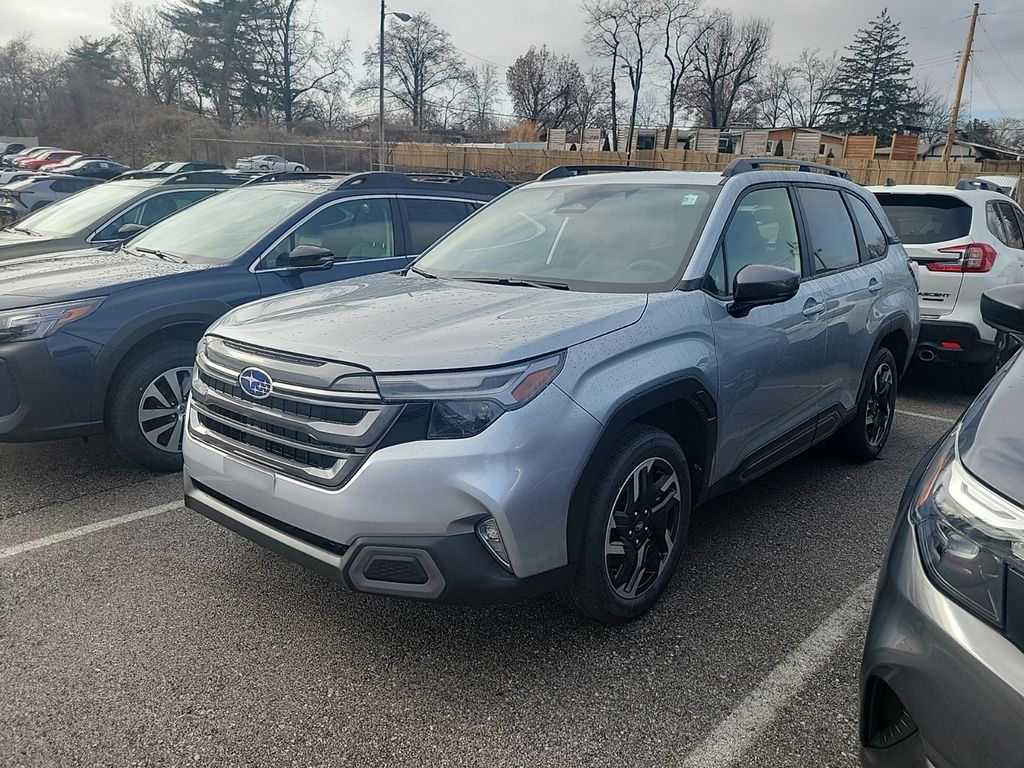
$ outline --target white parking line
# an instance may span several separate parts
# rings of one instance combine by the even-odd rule
[[[953,424],[957,420],[946,417],[937,416],[920,412],[907,410],[897,409],[896,412],[897,414],[919,418],[938,422],[948,424]]]
[[[703,741],[686,756],[682,764],[683,768],[724,768],[731,765],[736,765],[772,722],[811,678],[830,658],[870,609],[874,588],[878,575],[877,571],[847,598],[842,605],[812,632],[801,644],[773,669],[757,688],[753,689],[725,719],[721,721]]]
[[[108,519],[11,546],[0,550],[0,560],[4,560],[30,551],[84,536],[99,531],[168,512],[182,507],[182,501],[174,501],[168,503],[121,516]]]

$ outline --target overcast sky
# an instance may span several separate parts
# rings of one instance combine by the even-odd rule
[[[716,3],[704,2],[742,14],[767,12],[774,23],[773,57],[784,60],[794,58],[805,46],[820,46],[826,53],[846,46],[856,31],[888,4],[891,14],[902,23],[919,76],[929,78],[940,92],[951,94],[956,72],[955,56],[963,48],[972,3],[949,0],[892,0],[887,3],[840,0],[721,0]],[[490,61],[504,69],[531,44],[546,44],[557,52],[588,59],[580,41],[584,23],[576,0],[391,0],[388,7],[407,12],[427,11],[436,23],[448,30],[470,65]],[[986,0],[975,41],[976,54],[964,96],[973,102],[965,106],[966,114],[990,119],[1006,115],[1024,118],[1024,7],[1019,0]],[[60,49],[80,35],[102,35],[110,32],[109,15],[113,0],[0,0],[1,41],[21,32],[31,32],[37,44]],[[379,3],[374,0],[315,0],[322,28],[331,38],[351,37],[355,65],[377,34]],[[136,0],[141,4],[155,4],[159,0]]]

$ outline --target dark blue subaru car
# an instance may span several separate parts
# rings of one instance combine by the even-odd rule
[[[419,253],[473,211],[509,187],[504,182],[468,177],[424,176],[377,172],[340,176],[310,174],[277,182],[268,177],[204,200],[163,221],[117,249],[92,249],[14,260],[0,265],[0,442],[36,441],[109,432],[120,451],[143,465],[160,470],[180,469],[182,427],[196,345],[207,327],[228,310],[252,300],[331,281],[405,268]]]

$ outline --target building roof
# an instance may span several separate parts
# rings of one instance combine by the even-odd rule
[[[969,147],[974,150],[976,155],[984,158],[1013,160],[1018,161],[1024,159],[1024,152],[1011,149],[991,146],[978,143],[959,140],[955,140],[953,144],[965,147]],[[923,154],[928,154],[932,152],[937,148],[944,147],[945,140],[931,143],[924,151]]]

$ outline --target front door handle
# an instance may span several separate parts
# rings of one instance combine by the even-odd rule
[[[881,289],[881,284],[879,280],[875,278],[871,278],[869,282],[868,287],[869,292],[873,294],[877,294]]]
[[[824,304],[812,298],[807,300],[802,311],[804,316],[808,318],[811,318],[825,312],[826,308]]]

